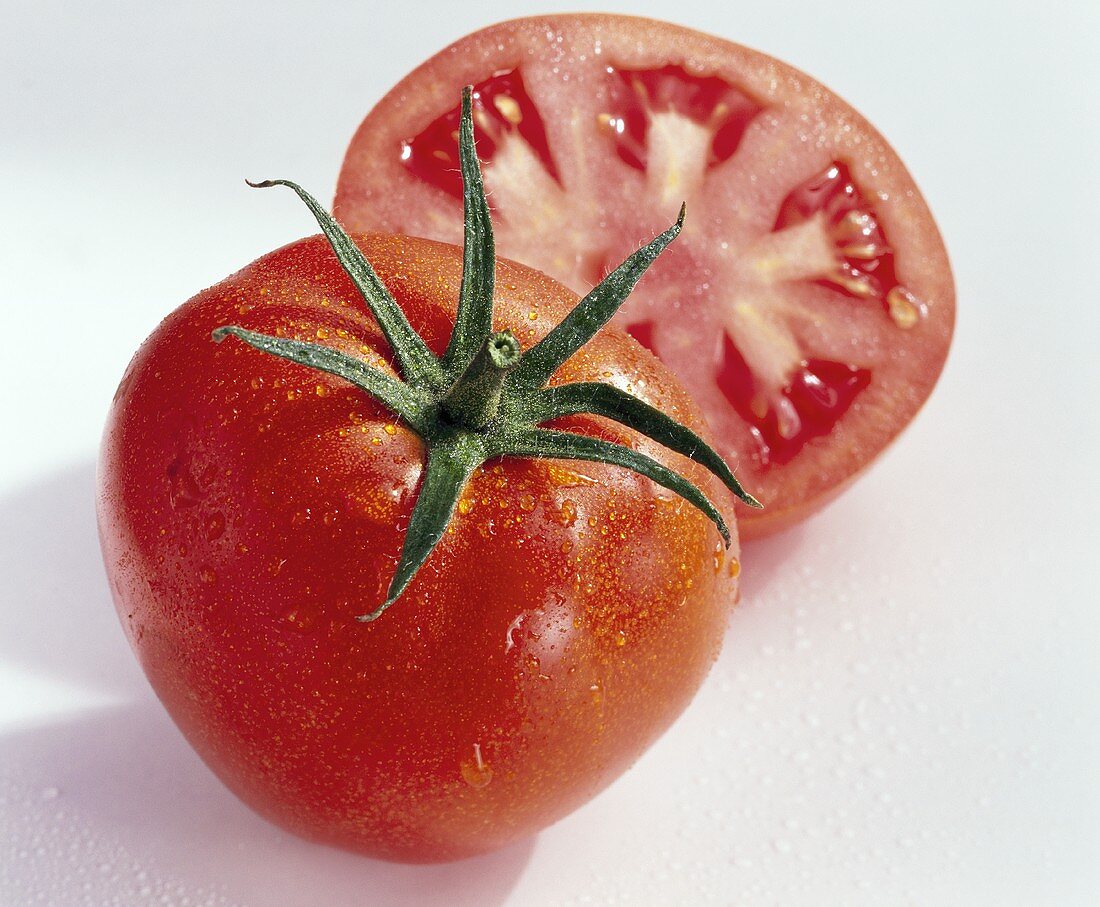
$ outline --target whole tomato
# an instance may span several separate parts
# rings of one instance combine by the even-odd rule
[[[487,460],[463,484],[446,531],[406,588],[377,620],[362,620],[387,600],[425,468],[426,442],[403,421],[345,379],[237,342],[211,343],[217,327],[325,347],[395,377],[393,352],[328,242],[315,236],[287,245],[188,301],[162,323],[130,362],[110,410],[98,476],[98,514],[103,551],[119,616],[150,682],[184,735],[225,784],[258,812],[299,833],[377,856],[410,861],[450,860],[502,846],[566,815],[622,773],[686,706],[718,652],[740,573],[735,530],[728,551],[709,517],[651,479],[610,463],[508,456]],[[398,236],[363,235],[354,240],[435,357],[445,356],[463,280],[463,251],[450,245]],[[600,382],[626,391],[703,433],[698,410],[668,369],[626,334],[609,328],[564,363],[549,383]],[[531,348],[577,304],[572,292],[530,268],[502,260],[495,265],[495,326]],[[554,419],[556,430],[623,444],[676,471],[728,510],[733,496],[707,469],[617,422],[588,414]]]

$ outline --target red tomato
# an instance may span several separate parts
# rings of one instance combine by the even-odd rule
[[[390,349],[324,240],[316,236],[278,250],[183,305],[144,343],[125,374],[111,410],[99,470],[98,515],[103,548],[119,616],[153,686],[188,740],[228,786],[255,809],[296,832],[382,857],[418,861],[456,858],[502,846],[567,814],[622,773],[688,703],[718,651],[739,574],[736,540],[728,553],[708,517],[644,477],[611,465],[508,458],[475,472],[446,534],[399,601],[372,624],[356,620],[385,599],[424,461],[421,440],[349,383],[234,342],[214,345],[210,331],[224,324],[324,344],[381,365]],[[359,244],[433,352],[441,355],[452,327],[462,265],[461,250],[425,240],[366,235]],[[608,329],[567,362],[553,381],[600,380],[630,391],[699,431],[700,414],[672,374],[625,335]],[[558,284],[525,266],[497,264],[496,321],[530,347],[576,300]],[[728,512],[733,496],[704,468],[623,427],[596,417],[574,417],[569,429],[625,443],[678,470]]]
[[[634,292],[616,321],[675,372],[701,406],[724,454],[766,510],[736,506],[743,537],[759,536],[796,522],[832,498],[902,430],[927,398],[943,366],[954,325],[954,288],[945,250],[931,215],[899,157],[864,118],[813,79],[768,56],[710,36],[652,20],[606,15],[557,15],[506,22],[475,33],[440,52],[400,82],[368,115],[350,145],[337,188],[335,213],[350,229],[384,229],[456,242],[460,235],[456,87],[473,82],[478,90],[477,133],[501,254],[535,266],[583,294],[642,237],[661,229],[684,199],[689,210],[684,232]]]

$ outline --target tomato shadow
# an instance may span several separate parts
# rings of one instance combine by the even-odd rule
[[[0,834],[23,858],[3,870],[0,901],[11,886],[31,897],[43,892],[43,880],[65,902],[90,884],[103,885],[103,899],[139,904],[154,902],[115,870],[141,866],[142,885],[178,904],[185,891],[193,902],[206,902],[200,893],[220,892],[226,903],[286,907],[313,905],[490,905],[503,903],[521,877],[535,847],[534,839],[497,853],[452,864],[412,866],[381,862],[299,839],[262,820],[226,790],[188,746],[154,696],[127,645],[112,604],[100,556],[94,513],[94,464],[85,461],[0,499],[0,567],[4,581],[5,629],[0,636],[0,663],[28,673],[32,698],[36,678],[58,691],[61,709],[86,692],[106,706],[59,718],[0,732]]]
[[[0,761],[6,777],[18,779],[19,792],[5,791],[9,845],[28,856],[4,871],[22,890],[33,890],[35,879],[48,878],[63,891],[76,891],[104,865],[127,869],[137,866],[157,890],[218,892],[232,903],[286,907],[313,905],[481,905],[502,904],[520,877],[534,849],[533,840],[494,854],[445,865],[415,866],[386,863],[301,840],[258,817],[223,788],[189,748],[158,704],[148,702],[103,710],[71,720],[0,737]],[[82,859],[72,861],[73,843],[81,845]]]
[[[4,584],[5,630],[0,636],[0,660],[28,669],[35,674],[89,688],[100,694],[144,695],[148,687],[127,645],[113,607],[100,554],[94,513],[95,469],[93,461],[76,464],[0,499],[0,571]]]
[[[793,565],[804,562],[804,547],[814,538],[815,528],[811,519],[809,526],[805,523],[786,529],[772,536],[742,542],[741,560],[742,566],[740,586],[742,598],[746,603],[752,603],[759,599],[767,589]]]

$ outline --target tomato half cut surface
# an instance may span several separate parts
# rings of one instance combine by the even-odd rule
[[[677,26],[639,18],[599,15],[563,15],[510,21],[476,32],[440,52],[401,81],[368,115],[350,144],[338,184],[334,212],[349,229],[391,231],[461,242],[461,190],[457,155],[458,93],[463,84],[475,85],[475,126],[501,255],[535,266],[583,295],[645,238],[668,227],[683,200],[689,210],[684,232],[649,271],[617,318],[619,324],[675,371],[703,409],[724,453],[748,489],[767,505],[762,513],[738,505],[743,537],[759,536],[796,522],[832,498],[900,432],[927,398],[944,364],[954,324],[954,288],[946,252],[930,212],[897,154],[865,119],[815,80],[764,54]]]

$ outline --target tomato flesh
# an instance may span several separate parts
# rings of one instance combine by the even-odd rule
[[[441,153],[401,159],[408,146],[437,148],[456,121],[458,86],[473,82],[493,109],[478,139],[501,254],[531,264],[583,294],[645,238],[667,227],[682,200],[689,207],[685,230],[643,279],[615,321],[674,371],[700,403],[725,455],[766,509],[761,513],[737,507],[744,537],[761,535],[797,521],[834,496],[903,429],[930,393],[946,358],[954,323],[954,289],[946,253],[928,209],[900,160],[878,133],[844,102],[805,75],[763,54],[669,24],[617,16],[563,15],[505,22],[462,39],[405,78],[366,118],[349,148],[337,190],[335,214],[353,228],[394,230],[454,241],[454,158]]]

